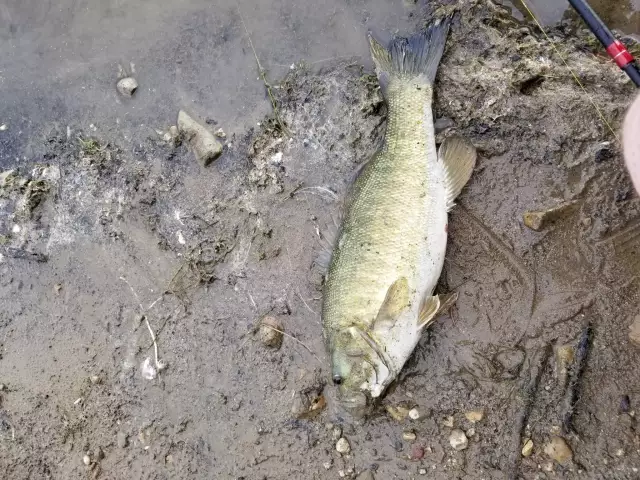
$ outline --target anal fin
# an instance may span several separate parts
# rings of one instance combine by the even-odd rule
[[[447,196],[447,209],[450,210],[454,205],[455,201],[470,178],[476,162],[477,154],[475,147],[465,138],[458,136],[453,136],[445,139],[439,149],[438,157],[443,164],[445,172],[445,184]]]
[[[458,297],[457,291],[455,292],[446,294],[433,296],[426,296],[422,302],[418,317],[418,328],[423,329],[429,326],[434,321],[438,314],[445,312],[454,305]]]

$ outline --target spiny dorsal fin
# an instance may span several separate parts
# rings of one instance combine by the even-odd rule
[[[392,328],[400,315],[409,305],[409,299],[410,295],[408,282],[406,277],[401,277],[394,282],[389,288],[384,301],[378,313],[374,323],[374,330],[378,335]]]
[[[429,326],[434,321],[438,314],[447,311],[456,301],[458,296],[456,292],[434,296],[427,296],[423,299],[418,318],[418,329],[423,329]]]
[[[450,210],[454,205],[455,200],[469,180],[476,162],[477,155],[475,147],[465,138],[456,136],[446,138],[439,148],[439,157],[444,166],[445,174],[445,185],[447,193],[447,209]]]

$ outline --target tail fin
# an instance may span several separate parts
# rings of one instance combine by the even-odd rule
[[[369,38],[371,54],[376,67],[378,77],[383,88],[391,76],[398,76],[407,78],[416,77],[422,77],[426,83],[433,84],[444,49],[450,26],[451,18],[446,17],[431,22],[424,31],[407,38],[401,37],[394,38],[388,48],[385,47],[369,33]]]

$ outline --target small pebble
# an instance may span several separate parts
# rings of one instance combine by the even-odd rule
[[[332,465],[332,462],[330,461],[323,463],[323,467],[327,470],[331,469]]]
[[[0,124],[0,131],[5,131],[7,129],[7,125],[6,124],[2,124],[1,126]]]
[[[341,454],[344,455],[348,454],[351,450],[350,444],[346,438],[342,437],[337,441],[336,446],[336,451]]]
[[[101,461],[105,456],[103,450],[102,451],[101,447],[96,447],[94,450],[94,456],[96,459],[96,461]]]
[[[524,445],[521,452],[523,457],[529,457],[533,452],[534,442],[530,439],[528,439],[524,444]]]
[[[83,463],[87,466],[89,466],[91,463],[91,458],[89,457],[90,456],[85,454],[83,457]]]
[[[101,383],[101,377],[98,375],[91,375],[90,378],[91,383],[95,385]]]
[[[619,412],[622,413],[628,413],[630,409],[630,397],[627,395],[622,395],[620,399]],[[0,390],[2,390],[1,386],[0,385]]]
[[[551,458],[557,462],[561,464],[565,464],[571,461],[573,457],[572,451],[563,438],[558,436],[554,436],[544,447],[544,452]]]
[[[342,436],[342,429],[340,426],[336,426],[333,428],[332,435],[334,441],[335,441],[339,440]]]
[[[413,419],[411,420],[416,420],[420,419],[421,416],[419,410],[416,408],[412,408],[408,413],[409,418]]]
[[[475,423],[480,422],[484,417],[484,410],[482,409],[474,409],[476,410],[472,410],[465,413],[465,416],[470,422]]]
[[[611,159],[615,156],[613,151],[611,149],[606,146],[603,147],[598,149],[595,154],[595,163],[602,163]]]
[[[214,132],[214,133],[217,137],[222,138],[226,138],[226,134],[221,127]]]
[[[118,447],[122,448],[126,448],[128,444],[128,436],[123,432],[118,432],[117,437],[117,443]]]
[[[632,343],[633,343],[637,346],[640,346],[640,315],[636,315],[633,320],[629,327],[629,337]]]
[[[270,316],[265,316],[260,323],[259,336],[261,341],[265,346],[276,349],[278,349],[282,346],[284,328],[282,324],[276,317]]]
[[[466,432],[467,437],[470,438],[474,436],[475,436],[476,432],[475,433],[475,428],[471,427]]]
[[[442,422],[443,426],[450,428],[453,428],[454,426],[454,417],[452,416],[447,416]]]
[[[393,406],[387,405],[386,408],[387,412],[397,421],[400,422],[404,420],[409,414],[409,409],[401,406]]]
[[[410,459],[414,461],[418,461],[422,459],[423,458],[425,454],[425,448],[419,445],[414,445],[411,450],[411,452]]]
[[[117,85],[117,89],[120,94],[126,96],[132,96],[138,88],[138,84],[134,77],[125,77],[118,81]]]
[[[463,431],[458,429],[454,429],[451,433],[449,437],[449,444],[457,451],[465,450],[468,446],[468,440],[466,435]]]
[[[423,468],[419,469],[419,474],[421,475],[425,475],[427,474],[427,470]]]
[[[4,391],[6,387],[4,384],[0,384],[0,391]]]
[[[404,431],[403,432],[403,439],[406,441],[411,442],[415,441],[417,437],[415,432],[412,430],[406,430]]]

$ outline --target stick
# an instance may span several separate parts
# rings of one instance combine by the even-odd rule
[[[552,347],[548,344],[537,356],[538,361],[534,364],[530,370],[530,378],[523,391],[521,396],[522,406],[516,418],[512,438],[514,449],[509,456],[509,461],[508,476],[509,480],[518,480],[520,464],[522,444],[522,434],[532,409],[536,396],[537,391],[547,363],[552,353]]]
[[[582,381],[591,342],[592,328],[589,323],[582,331],[577,349],[574,371],[570,382],[565,394],[564,401],[564,409],[562,417],[562,427],[565,434],[573,432],[573,416],[575,411],[575,407],[579,399]]]

